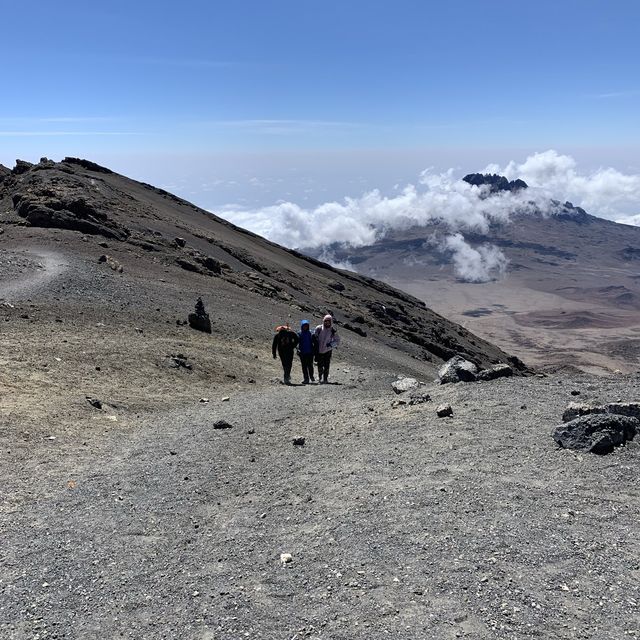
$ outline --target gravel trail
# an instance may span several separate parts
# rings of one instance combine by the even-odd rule
[[[635,443],[604,458],[557,450],[549,434],[575,389],[587,400],[632,399],[638,378],[522,379],[429,388],[433,401],[417,406],[392,408],[391,380],[365,369],[336,370],[337,385],[257,388],[177,411],[139,416],[100,411],[83,441],[53,434],[26,453],[23,448],[6,461],[1,519],[3,536],[0,635],[10,638],[448,638],[621,638],[640,633],[638,606],[640,493],[637,488],[639,444]],[[454,418],[437,419],[434,408],[442,401],[453,404]],[[213,429],[216,420],[227,420],[233,428]],[[305,437],[305,446],[293,446],[293,437]],[[280,562],[283,553],[291,553],[291,563]]]
[[[61,253],[42,248],[33,248],[21,250],[0,250],[0,301],[14,302],[25,298],[65,272],[69,266],[69,260]]]

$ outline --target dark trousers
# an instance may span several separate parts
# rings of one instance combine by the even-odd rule
[[[302,369],[303,377],[305,381],[314,380],[313,354],[300,354],[300,358]]]
[[[293,350],[279,350],[278,353],[282,364],[284,375],[284,380],[289,380],[290,378],[293,361],[294,354]]]
[[[329,351],[325,353],[319,353],[317,357],[317,362],[319,379],[322,379],[326,382],[328,378],[330,366],[332,351]]]

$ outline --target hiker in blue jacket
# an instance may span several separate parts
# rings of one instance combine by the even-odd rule
[[[315,336],[310,330],[310,324],[308,320],[302,320],[300,324],[300,331],[298,334],[298,353],[301,363],[303,375],[303,384],[309,384],[309,382],[315,382],[314,373],[314,344]]]

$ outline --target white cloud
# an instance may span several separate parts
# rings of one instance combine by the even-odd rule
[[[494,245],[484,244],[475,248],[468,244],[460,232],[446,237],[440,243],[440,248],[451,253],[455,274],[463,281],[476,283],[487,282],[503,276],[508,265],[508,258]]]
[[[640,90],[627,90],[623,91],[616,91],[605,93],[596,94],[596,98],[602,99],[617,98],[633,97],[640,94]]]
[[[636,215],[628,216],[616,219],[615,221],[620,224],[624,224],[634,226],[640,226],[640,214]]]
[[[440,174],[423,173],[418,185],[407,184],[398,195],[386,197],[378,190],[370,191],[357,198],[346,197],[342,202],[328,202],[310,210],[290,202],[282,202],[271,206],[249,211],[225,210],[215,212],[223,217],[283,245],[294,248],[316,248],[334,243],[357,247],[371,244],[390,229],[402,229],[438,221],[454,231],[466,230],[487,231],[492,221],[507,221],[512,211],[532,209],[531,197],[525,197],[524,192],[496,194],[493,198],[485,198],[485,192],[453,177],[452,171]]]
[[[492,172],[501,173],[510,179],[520,178],[549,197],[564,201],[568,200],[582,207],[593,215],[615,220],[620,216],[622,211],[640,207],[640,175],[624,174],[612,168],[601,168],[590,173],[580,173],[577,168],[577,164],[571,156],[562,155],[552,149],[529,157],[521,164],[511,161],[504,169],[492,164],[489,168]]]
[[[466,242],[462,234],[467,231],[487,232],[493,222],[508,223],[513,212],[551,214],[557,207],[557,201],[564,202],[568,200],[594,214],[631,224],[640,224],[640,215],[621,218],[625,212],[640,204],[640,176],[624,174],[612,168],[600,169],[588,174],[580,173],[573,157],[551,150],[529,156],[523,163],[510,162],[503,168],[491,164],[484,172],[505,174],[509,179],[521,178],[529,185],[528,189],[489,194],[487,187],[474,187],[454,175],[454,169],[438,174],[426,169],[415,184],[409,184],[387,196],[375,189],[356,197],[347,197],[340,201],[330,201],[313,208],[305,208],[289,201],[253,210],[239,210],[230,207],[216,213],[239,225],[290,248],[309,249],[327,247],[335,243],[348,247],[371,245],[391,229],[400,230],[437,222],[448,236],[437,246],[451,254],[456,274],[465,280],[483,282],[500,276],[507,267],[507,258],[495,247],[485,245],[474,248]]]
[[[318,255],[318,259],[323,262],[327,263],[336,268],[350,271],[355,272],[357,271],[356,267],[348,260],[341,260],[336,257],[334,252],[328,249],[324,249],[320,255]]]

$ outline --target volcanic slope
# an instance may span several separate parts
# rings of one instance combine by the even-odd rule
[[[374,280],[336,269],[262,239],[160,189],[128,179],[89,161],[69,158],[57,163],[44,159],[34,166],[20,160],[12,170],[0,169],[0,211],[2,263],[3,339],[10,346],[3,351],[3,382],[15,391],[1,400],[10,411],[39,410],[51,416],[74,405],[78,397],[100,393],[131,406],[146,407],[174,401],[181,396],[211,395],[212,385],[269,381],[279,374],[277,365],[267,360],[274,327],[288,320],[295,327],[304,316],[315,326],[327,312],[332,312],[343,335],[343,359],[356,366],[367,364],[382,371],[432,378],[438,365],[458,352],[481,366],[504,361],[524,370],[522,363],[430,310],[415,298]],[[201,295],[214,327],[211,335],[199,333],[182,324]],[[51,394],[38,410],[29,399],[46,391]],[[176,377],[176,365],[184,375]]]
[[[462,232],[466,241],[472,247],[488,244],[498,247],[508,259],[507,271],[495,280],[477,283],[461,280],[454,271],[451,256],[439,250],[432,240],[433,235],[447,234],[446,226],[437,224],[405,230],[390,230],[383,239],[368,247],[334,251],[339,260],[351,260],[358,272],[381,279],[425,301],[432,308],[538,367],[552,369],[568,365],[598,374],[615,370],[636,371],[640,366],[640,228],[616,223],[591,215],[567,202],[554,213],[541,211],[527,214],[514,213],[509,223],[493,223],[487,232]]]

